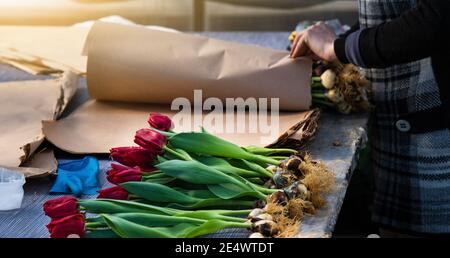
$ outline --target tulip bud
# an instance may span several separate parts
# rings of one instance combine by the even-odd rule
[[[128,200],[129,195],[128,194],[128,193],[123,187],[119,186],[115,186],[108,188],[97,191],[100,194],[96,197],[98,198],[107,199],[124,200]]]
[[[76,214],[61,218],[56,220],[52,220],[47,226],[50,233],[50,238],[66,238],[70,235],[77,235],[83,237],[85,233],[85,220],[83,214]]]
[[[146,171],[153,171],[154,167],[152,166],[156,153],[147,150],[141,147],[117,147],[110,150],[111,157],[113,160],[130,167],[138,166]]]
[[[172,128],[173,124],[170,118],[167,116],[160,114],[161,113],[152,112],[149,117],[148,122],[150,126],[156,129],[163,131],[168,131]]]
[[[117,164],[111,164],[111,168],[110,170],[106,172],[107,176],[107,180],[111,183],[117,185],[125,182],[136,181],[141,181],[142,177],[142,172],[140,168],[136,166],[132,168],[124,166]]]
[[[63,197],[62,197],[50,200],[44,203],[43,208],[46,215],[53,219],[56,219],[79,213],[78,208],[78,204],[77,199],[71,196],[65,196]]]
[[[145,149],[154,153],[160,153],[165,145],[166,141],[166,137],[163,135],[153,130],[149,129],[141,129],[136,132],[136,133],[134,142]]]

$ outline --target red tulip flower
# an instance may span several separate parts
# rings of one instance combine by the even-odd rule
[[[130,167],[123,166],[118,164],[112,164],[110,169],[107,173],[107,179],[110,183],[115,184],[117,185],[125,182],[136,181],[141,181],[142,177],[142,172],[140,168],[136,166],[132,168]]]
[[[156,153],[161,153],[164,146],[165,146],[166,142],[166,137],[163,135],[153,130],[149,129],[141,129],[136,132],[134,142],[137,144],[147,150]]]
[[[50,233],[50,238],[66,238],[70,235],[77,235],[80,237],[84,237],[85,231],[85,217],[81,214],[76,214],[53,220],[47,225],[47,227]]]
[[[77,199],[71,196],[66,196],[58,198],[45,202],[43,206],[44,212],[46,215],[53,219],[56,219],[79,213],[78,208],[78,204]]]
[[[173,124],[171,119],[167,116],[156,112],[152,112],[149,117],[148,120],[149,125],[154,128],[163,131],[169,131],[172,127]]]
[[[140,147],[116,147],[118,148],[113,148],[109,151],[113,160],[130,167],[138,166],[144,170],[154,170],[153,166],[152,166],[156,153],[152,152]]]
[[[128,193],[123,187],[119,186],[115,186],[108,188],[97,191],[100,194],[96,197],[99,198],[107,199],[122,200],[128,200]]]

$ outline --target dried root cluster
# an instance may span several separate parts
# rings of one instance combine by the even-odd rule
[[[269,168],[274,174],[272,178],[266,184],[267,187],[280,190],[269,195],[264,203],[259,202],[259,207],[257,207],[249,214],[248,218],[253,224],[251,238],[274,237],[279,237],[283,238],[290,237],[297,235],[302,220],[305,216],[315,214],[316,209],[322,207],[325,203],[324,194],[328,193],[334,185],[335,179],[334,175],[329,171],[323,163],[312,160],[308,154],[303,156],[292,156],[285,160],[278,166],[270,166]]]

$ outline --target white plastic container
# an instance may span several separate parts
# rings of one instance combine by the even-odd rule
[[[25,182],[25,178],[23,174],[6,169],[0,167],[0,211],[12,210],[20,208],[24,194],[23,186]]]

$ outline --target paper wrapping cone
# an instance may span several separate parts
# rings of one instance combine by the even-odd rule
[[[309,59],[290,59],[286,51],[278,51],[261,47],[241,44],[180,33],[173,33],[147,29],[144,27],[119,25],[107,23],[96,23],[88,36],[84,51],[88,53],[87,77],[90,94],[92,98],[100,100],[162,104],[170,104],[176,97],[185,97],[193,102],[193,89],[201,89],[204,98],[216,97],[222,100],[239,97],[245,98],[278,98],[280,102],[280,110],[291,111],[308,110],[311,104],[310,84],[312,63]]]
[[[78,76],[72,73],[67,73],[61,78],[50,80],[22,81],[14,82],[0,83],[0,166],[11,167],[17,167],[27,161],[38,148],[44,139],[41,122],[43,120],[52,120],[57,118],[62,112],[75,92],[78,84]]]
[[[180,113],[170,108],[173,100],[182,97],[192,104],[185,119],[192,121],[174,127],[176,131],[185,131],[198,130],[201,125],[208,131],[240,145],[268,145],[295,134],[305,121],[317,117],[317,111],[300,112],[309,109],[311,103],[310,86],[312,62],[308,59],[290,59],[287,52],[179,33],[174,33],[151,30],[136,26],[132,27],[105,23],[96,23],[89,33],[84,52],[88,54],[87,79],[88,89],[93,100],[89,101],[67,118],[57,122],[44,122],[43,129],[48,140],[63,150],[74,153],[108,153],[110,148],[133,145],[133,137],[136,130],[147,127],[146,121],[150,112],[159,112],[172,117]],[[281,110],[291,112],[281,112],[266,124],[275,125],[269,133],[259,128],[252,131],[252,126],[261,124],[262,115],[258,114],[253,121],[249,112],[241,111],[232,112],[223,117],[216,117],[215,123],[206,123],[208,112],[192,114],[198,107],[194,92],[201,89],[202,99],[215,98],[225,103],[228,98],[256,99],[277,99]],[[220,130],[220,123],[224,129],[243,124],[244,130]],[[220,110],[229,108],[224,103]]]

